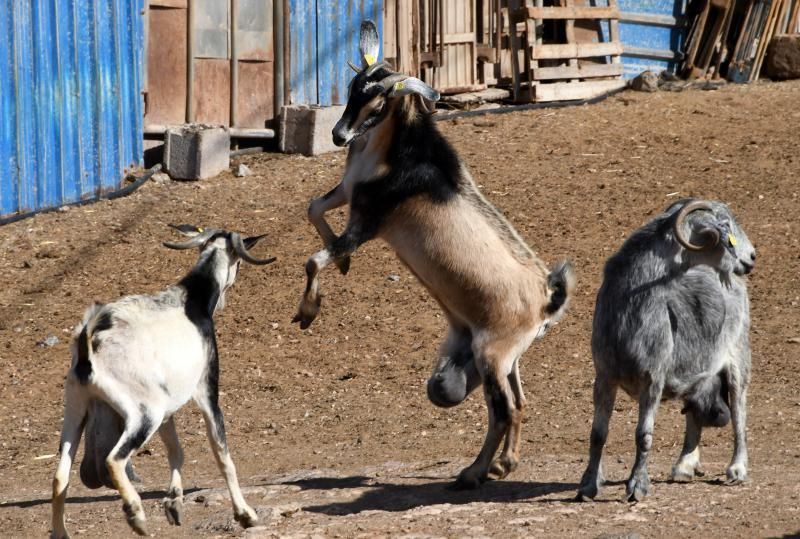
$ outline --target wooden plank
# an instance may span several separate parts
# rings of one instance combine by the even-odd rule
[[[565,22],[565,37],[568,44],[578,43],[577,42],[575,34],[575,19],[567,19]],[[577,58],[571,58],[568,62],[570,68],[577,69],[578,67],[578,62]],[[563,0],[565,7],[573,7],[573,0]]]
[[[610,42],[608,43],[586,43],[564,44],[551,44],[537,45],[532,52],[532,58],[535,60],[580,58],[621,55],[623,51],[622,45],[618,42]]]
[[[475,39],[475,34],[470,32],[471,33],[448,33],[444,35],[443,42],[445,44],[472,43]]]
[[[755,81],[759,79],[762,63],[767,50],[768,45],[771,40],[775,28],[777,24],[778,15],[783,8],[784,0],[773,0],[764,30],[761,37],[754,61],[754,67],[750,75],[750,82]]]
[[[626,81],[619,79],[620,80],[602,81],[564,82],[545,84],[538,84],[534,86],[534,100],[538,102],[563,101],[583,99],[587,99],[605,94],[609,92],[622,89],[626,87]]]
[[[619,20],[615,19],[609,19],[609,36],[610,42],[615,43],[620,43],[619,28]],[[613,55],[611,59],[612,64],[621,64],[621,59],[619,55]],[[616,0],[608,0],[608,4],[610,8],[617,9]]]
[[[553,67],[540,67],[533,70],[533,79],[539,81],[547,80],[591,78],[602,77],[617,77],[623,75],[623,68],[622,64],[587,64],[576,67],[568,65]]]
[[[618,8],[602,6],[598,7],[581,6],[559,7],[534,7],[530,6],[514,11],[512,21],[519,22],[526,18],[530,19],[549,20],[559,19],[564,20],[573,19],[620,19],[620,13]]]

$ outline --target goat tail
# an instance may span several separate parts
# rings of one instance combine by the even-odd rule
[[[557,263],[550,272],[547,277],[548,298],[549,302],[545,307],[544,311],[551,324],[556,322],[564,315],[570,299],[573,295],[576,287],[576,279],[574,270],[572,264],[569,260],[564,260]]]

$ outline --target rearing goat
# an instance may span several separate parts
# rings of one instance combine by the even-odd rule
[[[165,246],[175,249],[200,248],[200,258],[194,268],[177,284],[153,296],[129,296],[105,305],[96,304],[89,308],[75,331],[72,363],[66,378],[64,421],[60,445],[60,458],[53,483],[52,538],[69,537],[65,526],[64,509],[70,471],[85,424],[98,421],[118,437],[113,448],[101,451],[109,477],[93,473],[93,465],[82,471],[82,478],[90,487],[111,482],[120,493],[129,525],[139,534],[146,535],[145,516],[140,497],[131,484],[125,469],[130,457],[158,431],[167,448],[171,474],[169,493],[164,505],[169,523],[181,524],[182,502],[181,468],[183,456],[172,415],[190,399],[195,401],[203,413],[213,453],[229,489],[236,520],[246,528],[255,524],[258,516],[244,501],[227,445],[223,415],[218,403],[219,363],[213,318],[214,313],[224,305],[225,294],[236,278],[241,261],[262,265],[276,260],[255,258],[247,251],[265,236],[242,238],[238,233],[180,225],[175,228],[192,239],[181,242],[165,242]],[[86,459],[96,459],[97,451],[87,435]]]
[[[311,256],[306,264],[307,284],[295,321],[304,329],[316,318],[320,307],[318,274],[333,261],[344,274],[349,268],[349,257],[361,244],[377,237],[384,239],[440,304],[450,324],[449,333],[427,387],[429,399],[437,406],[448,407],[461,403],[473,389],[482,383],[489,414],[489,430],[482,449],[475,462],[460,473],[456,485],[473,489],[491,474],[501,479],[518,466],[521,422],[525,403],[517,363],[535,338],[543,336],[548,327],[562,316],[575,283],[570,263],[563,262],[550,272],[503,216],[481,194],[455,152],[434,125],[424,101],[437,101],[438,93],[418,79],[393,72],[385,63],[377,62],[379,38],[374,23],[367,21],[361,24],[360,45],[363,65],[351,82],[349,98],[343,115],[333,130],[334,143],[350,147],[342,183],[310,205],[309,216],[327,247]],[[337,237],[323,218],[326,211],[348,204],[351,208],[345,231]],[[505,446],[498,460],[493,458],[505,436]]]

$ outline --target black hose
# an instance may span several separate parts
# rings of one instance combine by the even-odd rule
[[[109,200],[118,198],[129,195],[135,191],[156,173],[161,170],[162,165],[159,163],[146,171],[141,177],[137,178],[130,184],[116,191],[106,194],[70,203],[63,204],[57,207],[50,208],[46,208],[23,214],[15,215],[0,219],[0,226],[19,221],[39,214],[52,212],[66,206],[80,206],[102,200]]]

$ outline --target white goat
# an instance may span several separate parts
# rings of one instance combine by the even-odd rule
[[[562,262],[550,271],[496,208],[483,197],[456,153],[434,125],[424,101],[438,100],[438,93],[421,80],[394,72],[383,62],[376,62],[380,40],[374,23],[366,21],[361,24],[360,45],[363,63],[350,85],[348,103],[332,134],[335,145],[350,146],[343,180],[333,190],[310,204],[309,217],[327,246],[309,258],[306,265],[307,283],[295,320],[304,329],[314,320],[320,310],[319,273],[332,262],[346,274],[350,256],[364,242],[379,237],[385,240],[444,309],[450,329],[427,387],[429,399],[437,406],[448,407],[460,403],[481,383],[489,412],[489,426],[484,445],[474,463],[460,473],[456,486],[475,489],[491,475],[501,479],[517,467],[525,399],[518,370],[519,359],[529,346],[563,315],[576,283],[570,263]],[[337,237],[323,218],[326,211],[348,204],[349,216],[345,231]],[[493,458],[504,438],[506,442],[498,459]]]
[[[177,284],[153,296],[128,296],[109,304],[95,304],[86,311],[82,323],[76,326],[72,349],[72,362],[65,381],[65,413],[60,445],[60,458],[53,483],[52,538],[69,537],[65,526],[64,509],[70,470],[81,436],[90,414],[118,414],[124,427],[116,443],[104,459],[111,482],[123,499],[123,508],[130,526],[141,535],[146,535],[145,517],[140,498],[125,472],[130,456],[158,431],[167,448],[171,477],[168,497],[164,503],[168,521],[181,525],[182,503],[181,469],[183,457],[172,415],[190,399],[194,399],[202,411],[214,455],[230,492],[235,518],[243,527],[250,527],[257,522],[256,514],[244,500],[227,446],[223,416],[218,403],[219,366],[213,316],[224,304],[225,293],[235,280],[241,260],[254,264],[268,264],[276,259],[257,259],[247,251],[265,236],[242,238],[239,233],[181,225],[173,227],[192,239],[181,242],[164,242],[165,246],[175,249],[200,248],[200,257],[193,269]],[[87,459],[93,449],[87,446]],[[106,419],[103,424],[114,425]]]

